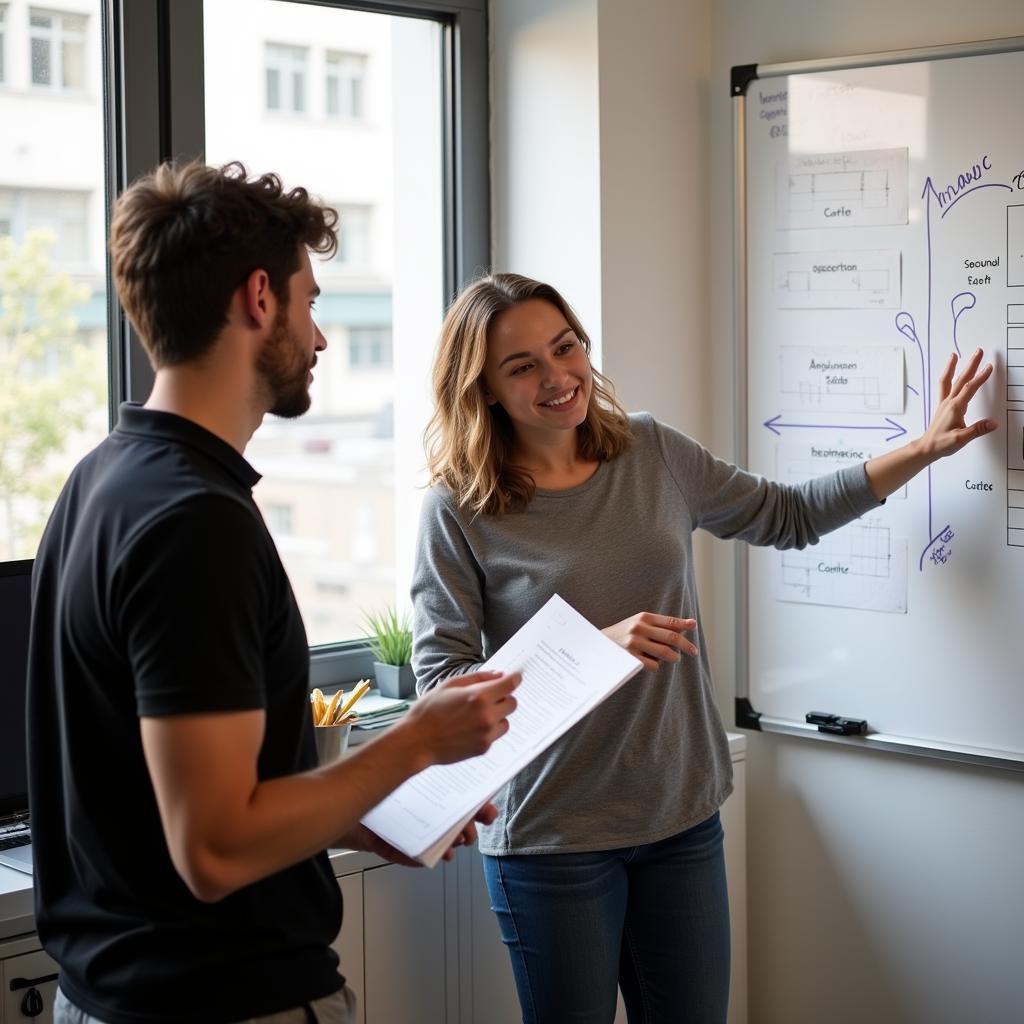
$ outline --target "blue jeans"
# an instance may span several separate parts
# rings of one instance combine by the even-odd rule
[[[656,843],[601,852],[483,857],[492,908],[498,916],[503,942],[509,948],[524,1024],[613,1024],[617,987],[621,987],[629,1024],[724,1024],[727,1015],[730,962],[730,938],[722,827],[717,813],[696,827]]]

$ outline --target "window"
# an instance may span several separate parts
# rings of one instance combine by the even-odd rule
[[[306,110],[306,85],[308,48],[267,43],[265,48],[266,60],[266,110],[301,113]],[[240,25],[240,34],[244,30]]]
[[[14,242],[22,243],[31,232],[43,232],[52,239],[48,257],[55,265],[82,265],[88,260],[87,222],[90,193],[81,191],[46,190],[25,188],[19,189],[0,187],[0,235],[9,235]]]
[[[412,548],[422,496],[423,430],[431,412],[425,382],[445,303],[443,24],[436,21],[281,0],[206,0],[204,11],[206,156],[212,163],[241,158],[253,172],[276,170],[288,188],[300,185],[325,198],[339,211],[339,249],[333,261],[312,260],[321,291],[314,316],[329,342],[314,371],[311,408],[305,416],[288,421],[267,417],[245,453],[263,478],[253,492],[273,530],[274,504],[293,507],[291,534],[274,533],[306,623],[311,646],[361,637],[363,615],[391,602],[408,603]],[[308,118],[267,118],[238,92],[237,69],[219,55],[247,49],[247,36],[267,57],[267,108],[287,113],[297,88],[288,79],[324,74],[326,94],[306,96]],[[375,117],[368,119],[367,68],[380,69]],[[358,133],[348,125],[361,118]]]
[[[348,342],[349,365],[350,369],[390,369],[392,364],[391,328],[350,328]]]
[[[74,0],[75,14],[32,8],[23,0],[0,5],[0,53],[31,56],[31,66],[23,59],[3,64],[4,82],[53,90],[42,101],[37,90],[10,91],[3,95],[4,143],[7,149],[0,180],[0,358],[3,399],[0,403],[0,561],[33,557],[55,497],[73,465],[102,439],[109,429],[107,307],[104,218],[105,196],[105,140],[100,37],[86,32],[90,17],[100,22],[101,0]]]
[[[351,268],[368,268],[371,264],[371,207],[364,205],[338,203],[336,207],[339,213],[338,253],[337,258],[339,263]]]
[[[365,97],[367,60],[365,55],[332,51],[326,53],[326,111],[328,116],[361,121],[365,116]]]
[[[158,164],[162,152],[205,153],[211,162],[242,158],[252,169],[279,171],[287,184],[303,184],[342,208],[341,257],[316,267],[322,290],[317,317],[331,344],[317,367],[312,410],[298,421],[266,421],[246,453],[266,475],[256,491],[292,578],[314,645],[359,638],[360,610],[407,599],[423,467],[422,428],[430,412],[426,389],[432,346],[445,304],[473,269],[488,264],[487,0],[440,4],[433,0],[322,0],[211,0],[164,4],[102,0],[0,0],[0,77],[7,158],[0,169],[0,529],[0,561],[32,556],[56,494],[73,465],[107,433],[117,401],[146,399],[153,376],[136,338],[115,320],[108,329],[105,254],[107,192]],[[179,85],[193,82],[206,50],[205,94]],[[319,651],[315,665],[341,664],[348,654]],[[104,82],[121,82],[124,88],[106,96]],[[443,172],[458,167],[458,183]]]
[[[83,91],[85,83],[85,53],[87,16],[79,13],[64,13],[31,8],[29,15],[29,34],[31,81],[34,86],[67,91]]]
[[[269,530],[276,535],[289,535],[293,533],[293,510],[291,505],[270,502],[264,505],[263,512]]]

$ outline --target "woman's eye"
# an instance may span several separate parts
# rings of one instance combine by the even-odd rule
[[[520,375],[524,372],[530,368],[531,364],[522,364],[511,371],[511,376]]]
[[[566,342],[558,347],[558,354],[565,354],[570,351],[575,347],[575,343],[571,342]]]

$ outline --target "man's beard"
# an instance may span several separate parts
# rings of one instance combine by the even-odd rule
[[[287,321],[286,310],[282,307],[278,311],[270,333],[257,359],[256,370],[262,377],[272,403],[269,412],[283,418],[294,418],[303,414],[309,409],[311,401],[307,377],[313,363],[307,363],[303,356],[301,344],[290,329]]]

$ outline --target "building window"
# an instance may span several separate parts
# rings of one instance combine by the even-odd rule
[[[268,528],[274,535],[287,536],[293,534],[293,507],[288,504],[269,502],[263,506],[263,512]]]
[[[390,369],[392,365],[392,337],[390,328],[353,328],[349,329],[348,342],[349,365],[351,369]]]
[[[29,32],[31,81],[34,86],[65,91],[83,91],[85,79],[85,51],[87,16],[83,14],[49,11],[31,8],[29,14]]]
[[[53,235],[53,244],[48,257],[57,265],[81,265],[88,261],[87,226],[89,192],[41,189],[17,189],[0,187],[0,237],[8,236],[18,243],[22,243],[31,230],[42,230]]]
[[[339,213],[339,225],[337,261],[346,268],[368,268],[371,264],[371,206],[339,203],[336,207]]]
[[[365,116],[365,103],[367,59],[365,55],[332,51],[326,53],[326,109],[328,116],[352,120],[362,120]]]
[[[266,110],[273,111],[304,113],[306,109],[306,86],[308,55],[308,48],[268,43],[265,49],[266,91]]]

